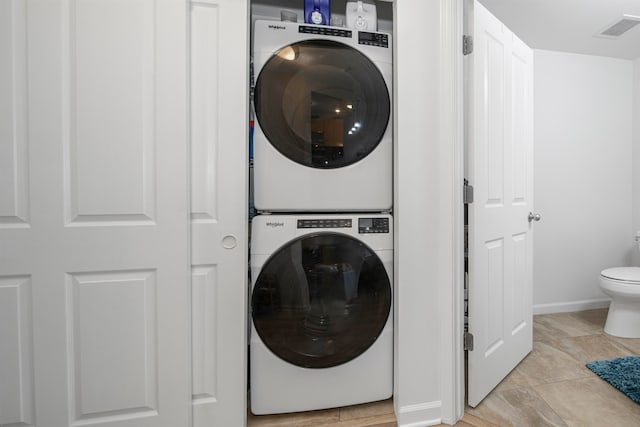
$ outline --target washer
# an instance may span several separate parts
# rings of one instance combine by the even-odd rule
[[[251,266],[252,280],[251,292],[250,373],[251,411],[256,415],[313,410],[350,405],[386,399],[393,394],[393,334],[392,293],[393,237],[391,216],[383,214],[352,214],[324,215],[259,215],[252,222]]]
[[[254,69],[257,76],[254,97],[256,118],[254,132],[254,155],[255,205],[258,210],[271,212],[288,211],[308,212],[385,211],[392,208],[392,156],[393,152],[391,119],[392,79],[392,43],[390,34],[299,23],[257,20],[254,29]]]

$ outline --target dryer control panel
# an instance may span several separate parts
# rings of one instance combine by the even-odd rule
[[[387,48],[389,47],[388,40],[388,35],[383,33],[379,33],[367,32],[360,31],[358,34],[358,40],[359,44],[382,47]]]
[[[352,219],[331,218],[333,219],[313,219],[297,220],[297,229],[306,229],[310,228],[317,229],[327,229],[348,228],[352,228]],[[358,234],[370,234],[389,233],[389,218],[369,217],[370,218],[365,217],[361,218],[358,218]]]
[[[321,26],[300,25],[298,28],[298,33],[309,34],[349,38],[353,38],[353,31],[345,29],[333,27]],[[365,45],[389,48],[389,38],[388,34],[384,33],[361,31],[357,31],[358,37],[358,44]]]
[[[308,228],[352,228],[352,219],[310,219],[308,220],[297,220],[297,228],[301,229]]]
[[[341,37],[345,37],[352,38],[352,31],[339,28],[328,27],[320,26],[306,26],[302,25],[298,29],[299,33],[313,34],[333,36]]]
[[[358,218],[358,231],[360,234],[381,233],[389,233],[389,218]]]

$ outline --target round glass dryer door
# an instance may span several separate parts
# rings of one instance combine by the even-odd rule
[[[382,139],[388,125],[390,113],[389,93],[383,77],[376,65],[360,52],[345,44],[327,40],[308,40],[289,45],[276,52],[265,64],[257,79],[254,95],[255,109],[258,122],[267,139],[278,151],[291,160],[308,167],[329,169],[342,167],[358,162],[374,150]]]
[[[383,264],[375,253],[366,245],[352,237],[335,233],[320,233],[301,237],[286,244],[266,261],[256,281],[252,294],[252,317],[257,332],[264,343],[278,357],[297,366],[309,368],[326,368],[339,365],[352,360],[367,350],[376,340],[385,326],[391,307],[391,285]]]

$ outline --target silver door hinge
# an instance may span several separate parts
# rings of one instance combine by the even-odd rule
[[[467,180],[465,178],[464,182],[463,197],[463,203],[465,204],[469,204],[473,203],[474,199],[474,190],[473,186],[469,184]]]
[[[467,55],[473,53],[473,36],[469,35],[463,35],[463,55]]]
[[[473,351],[474,345],[474,339],[473,334],[469,333],[470,332],[465,332],[464,335],[464,343],[463,343],[465,352],[466,351]]]

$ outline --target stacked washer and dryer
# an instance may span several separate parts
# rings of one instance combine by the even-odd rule
[[[260,215],[253,218],[251,240],[251,287],[250,374],[251,408],[254,415],[303,411],[365,403],[391,397],[393,388],[393,281],[392,158],[393,146],[391,118],[392,59],[391,36],[384,33],[279,21],[255,21],[253,51],[256,80],[254,95],[255,120],[254,137],[254,204]]]

